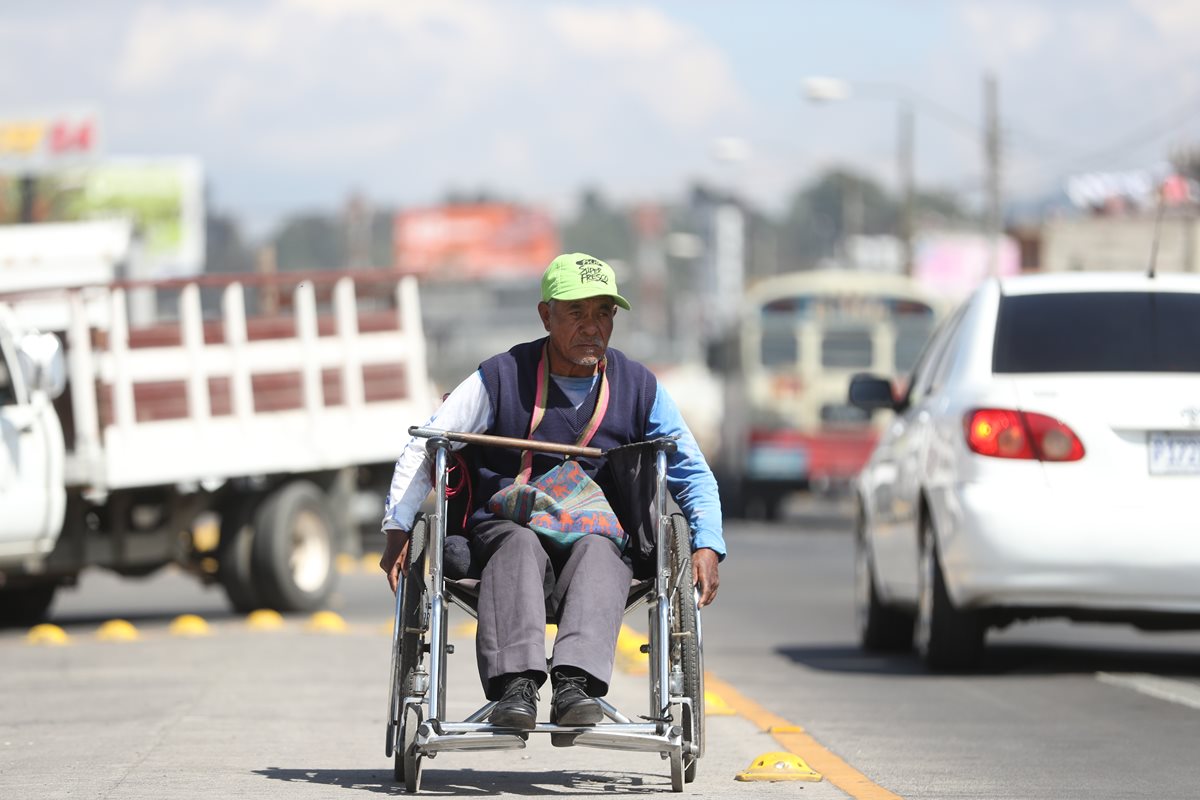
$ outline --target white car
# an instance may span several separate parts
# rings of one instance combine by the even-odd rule
[[[1200,276],[1068,273],[1031,275],[987,281],[933,334],[915,368],[903,397],[896,400],[889,381],[860,374],[850,384],[850,402],[865,409],[895,411],[857,482],[856,606],[862,646],[874,650],[916,650],[931,669],[970,669],[981,657],[987,628],[1036,617],[1061,616],[1076,620],[1122,622],[1153,629],[1200,629]]]

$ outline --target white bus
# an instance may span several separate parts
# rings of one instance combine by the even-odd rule
[[[860,372],[899,377],[908,374],[939,316],[940,302],[909,277],[887,274],[829,269],[790,273],[763,280],[747,290],[739,321],[716,362],[726,379],[726,413],[716,467],[726,513],[776,519],[782,499],[795,490],[836,488],[848,482],[860,470],[877,438],[877,424],[865,412],[847,404],[849,378]]]

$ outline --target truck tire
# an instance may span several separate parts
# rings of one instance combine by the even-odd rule
[[[0,590],[0,627],[10,626],[31,625],[43,621],[52,602],[57,588],[56,584],[47,584]]]
[[[722,513],[727,517],[741,519],[746,518],[744,481],[739,477],[727,474],[718,479],[719,495]]]
[[[228,507],[221,515],[220,537],[217,555],[218,563],[217,576],[233,609],[241,613],[248,613],[262,607],[252,567],[252,549],[255,531],[254,526],[255,508],[251,497],[246,497],[242,503]]]
[[[332,591],[336,578],[335,561],[337,537],[326,495],[318,486],[307,481],[294,481],[281,487],[268,496],[256,512],[251,554],[251,569],[262,604],[280,611],[312,611],[321,607]]]

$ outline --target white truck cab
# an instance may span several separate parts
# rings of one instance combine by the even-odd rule
[[[67,492],[63,482],[64,460],[63,431],[52,402],[65,388],[64,362],[59,341],[53,334],[40,334],[22,329],[9,309],[0,305],[0,568],[17,566],[36,573],[39,559],[44,558],[53,548],[63,524]],[[0,584],[9,603],[29,599],[19,580],[11,587]]]

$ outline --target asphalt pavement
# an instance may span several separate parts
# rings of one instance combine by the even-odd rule
[[[392,778],[392,763],[383,753],[391,624],[381,605],[378,621],[298,616],[275,621],[280,627],[253,628],[246,618],[216,611],[199,618],[145,615],[127,627],[105,623],[81,609],[59,614],[66,643],[32,643],[27,630],[0,633],[0,661],[5,678],[0,693],[0,797],[22,800],[208,798],[347,798],[346,790],[379,794],[405,794]],[[425,761],[423,795],[574,796],[671,793],[669,763],[655,754],[552,747],[547,736],[534,734],[525,750],[441,754]],[[701,797],[806,797],[820,800],[847,796],[828,782],[743,782],[735,779],[764,754],[784,749],[779,739],[762,729],[763,720],[729,712],[720,696],[712,696],[708,721],[708,750],[686,795]],[[456,651],[449,659],[448,714],[460,720],[484,703],[476,673],[470,617],[454,608],[450,628]],[[648,685],[643,666],[625,652],[608,699],[631,718],[648,713]],[[185,594],[197,592],[183,575],[165,574],[152,580]],[[538,718],[548,718],[549,688],[545,687]],[[630,618],[634,626],[646,619],[642,611]]]

